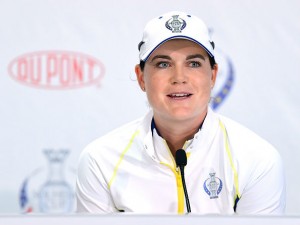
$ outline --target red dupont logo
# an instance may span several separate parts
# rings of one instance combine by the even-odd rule
[[[22,55],[16,58],[9,64],[8,69],[10,76],[21,83],[38,88],[53,89],[67,89],[99,84],[104,74],[105,70],[103,64],[95,58],[91,56],[76,52],[62,51],[42,51],[40,52],[34,52]]]

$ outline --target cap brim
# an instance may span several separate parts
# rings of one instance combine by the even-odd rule
[[[142,61],[146,62],[152,53],[163,44],[168,41],[174,39],[182,39],[189,40],[199,45],[208,53],[210,57],[214,57],[214,54],[204,46],[205,45],[196,40],[190,37],[182,35],[177,35],[175,36],[170,37],[166,39],[165,39],[156,45],[157,46],[152,47],[147,51],[144,54],[141,58]]]

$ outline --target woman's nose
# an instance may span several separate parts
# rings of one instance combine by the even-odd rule
[[[187,77],[185,73],[183,68],[181,66],[177,66],[173,68],[175,69],[174,70],[172,74],[171,81],[172,84],[176,84],[187,83],[188,78]]]

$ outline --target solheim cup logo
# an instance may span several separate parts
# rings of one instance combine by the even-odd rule
[[[218,63],[219,69],[215,85],[212,92],[211,107],[215,110],[219,108],[224,101],[232,90],[234,82],[235,77],[233,64],[230,58],[222,52],[216,48],[215,52],[216,56],[216,62]]]
[[[165,24],[166,28],[168,28],[170,30],[174,33],[181,33],[182,30],[186,27],[186,23],[184,19],[179,18],[179,15],[173,15],[171,19],[168,20]]]
[[[48,150],[44,150],[44,154],[47,160],[48,164],[47,170],[40,168],[36,170],[28,177],[24,181],[21,188],[20,195],[20,205],[23,212],[28,213],[32,212],[49,213],[66,213],[74,211],[74,187],[73,182],[67,181],[65,174],[69,177],[74,177],[74,173],[70,175],[70,171],[64,170],[64,163],[70,151],[64,149],[56,151],[51,149],[46,149]]]
[[[209,172],[210,178],[206,179],[203,186],[205,191],[210,197],[210,199],[214,199],[219,197],[218,196],[220,193],[222,189],[223,185],[222,181],[217,177],[214,175],[216,174],[215,172],[211,172],[210,174]]]

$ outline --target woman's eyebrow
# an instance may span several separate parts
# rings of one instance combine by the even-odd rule
[[[204,60],[205,62],[205,57],[203,55],[199,54],[193,54],[195,55],[190,55],[186,57],[186,60],[188,60],[196,58],[200,58]]]
[[[167,55],[158,55],[154,56],[151,60],[152,63],[155,59],[166,59],[171,60],[171,57]]]

